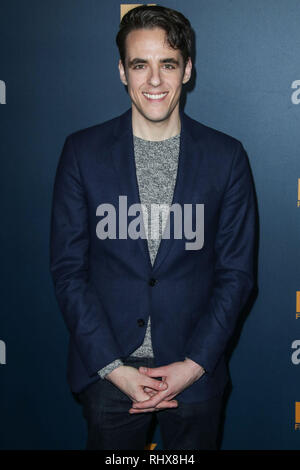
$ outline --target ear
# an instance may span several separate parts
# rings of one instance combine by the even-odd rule
[[[185,67],[185,69],[182,81],[183,84],[187,83],[190,79],[192,70],[192,62],[190,57],[189,57]]]
[[[127,81],[125,72],[123,64],[121,60],[122,59],[119,59],[118,68],[119,68],[120,78],[121,82],[125,85],[127,85]]]

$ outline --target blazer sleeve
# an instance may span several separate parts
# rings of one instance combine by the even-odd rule
[[[51,217],[50,250],[50,269],[55,289],[55,294],[66,324],[71,336],[74,341],[82,361],[89,375],[94,375],[102,368],[122,355],[117,343],[100,299],[89,277],[89,233],[87,203],[79,168],[74,149],[72,135],[66,138],[57,168],[54,186]]]
[[[242,144],[239,142],[233,158],[230,174],[224,194],[219,217],[218,229],[215,240],[215,260],[214,283],[207,311],[199,313],[199,318],[186,346],[186,356],[198,363],[205,369],[208,374],[212,374],[225,350],[236,324],[238,316],[246,303],[254,285],[254,253],[256,230],[256,209],[252,179],[247,156]]]

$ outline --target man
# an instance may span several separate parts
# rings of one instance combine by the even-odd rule
[[[122,19],[117,39],[120,55],[119,70],[122,83],[127,86],[132,105],[128,111],[110,121],[73,133],[66,140],[57,170],[53,199],[51,237],[51,268],[57,299],[70,333],[68,376],[71,389],[82,405],[88,428],[87,449],[143,449],[152,415],[156,412],[165,449],[215,449],[224,388],[228,379],[224,354],[238,317],[253,287],[253,251],[255,227],[255,204],[249,166],[242,144],[234,138],[207,127],[188,117],[179,107],[182,86],[189,81],[192,72],[191,51],[191,29],[189,21],[179,12],[158,6],[140,6],[129,11]],[[162,226],[158,237],[151,234],[156,221],[146,218],[155,203],[169,208],[168,229],[174,234],[173,206],[184,208],[185,203],[204,208],[203,243],[198,249],[188,249],[186,232],[180,237],[162,237]],[[134,204],[140,204],[140,237],[133,229]],[[200,225],[197,216],[190,214],[186,221]],[[124,203],[131,223],[124,223]]]

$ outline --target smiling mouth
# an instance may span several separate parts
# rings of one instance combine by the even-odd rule
[[[142,94],[144,95],[147,100],[152,101],[161,101],[167,96],[168,92],[154,94],[143,92]]]

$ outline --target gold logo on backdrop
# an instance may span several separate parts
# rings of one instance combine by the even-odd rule
[[[144,448],[144,450],[154,450],[156,448],[157,444],[155,443],[148,443]]]
[[[298,198],[297,207],[300,207],[300,178],[298,178]]]
[[[296,319],[300,318],[300,291],[296,291]]]
[[[137,4],[120,4],[120,21],[121,21],[123,17],[126,13],[132,9],[141,5],[144,5],[139,3]],[[154,6],[157,4],[147,4],[147,6]]]
[[[300,430],[300,402],[295,402],[295,430]]]

